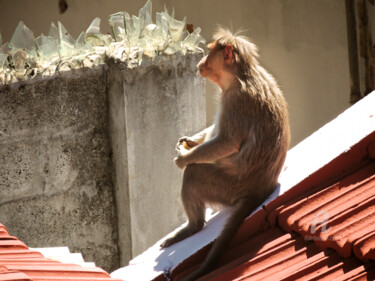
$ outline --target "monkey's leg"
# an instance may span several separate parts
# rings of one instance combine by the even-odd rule
[[[182,188],[181,193],[182,202],[184,207],[185,212],[188,218],[188,225],[179,231],[173,236],[165,240],[161,245],[162,248],[168,247],[194,234],[203,228],[205,220],[205,205],[203,200],[200,200],[203,198],[197,198],[195,188],[202,183],[197,182],[199,177],[201,173],[195,169],[192,172],[192,165],[188,165],[184,172]]]
[[[164,241],[160,246],[164,248],[180,241],[194,234],[202,229],[205,221],[205,202],[225,204],[229,204],[228,198],[232,197],[227,195],[228,189],[224,187],[232,183],[228,179],[215,164],[191,164],[185,169],[181,194],[183,204],[188,220],[188,225],[175,234],[174,236]]]
[[[195,280],[213,270],[219,261],[225,249],[230,241],[234,236],[245,218],[258,206],[258,202],[253,202],[248,198],[242,198],[235,202],[234,207],[232,213],[220,235],[214,243],[211,249],[206,258],[199,268],[183,279],[183,281],[191,281]]]

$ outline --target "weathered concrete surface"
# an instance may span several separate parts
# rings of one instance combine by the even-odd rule
[[[118,243],[120,266],[126,265],[133,256],[132,253],[132,241],[130,204],[129,193],[128,166],[126,133],[125,106],[125,101],[123,91],[121,72],[111,66],[108,71],[108,97],[109,119],[109,133],[112,150],[114,190],[117,209]]]
[[[197,132],[205,126],[205,82],[197,72],[196,65],[203,54],[191,54],[184,56],[163,56],[153,60],[145,58],[139,68],[127,69],[126,63],[110,61],[96,69],[81,69],[58,74],[54,77],[36,79],[20,84],[5,87],[0,85],[0,222],[6,225],[13,234],[32,247],[68,246],[72,251],[82,252],[85,260],[94,262],[109,272],[127,264],[130,259],[141,252],[182,223],[185,219],[180,199],[182,172],[174,165],[175,145],[179,137]]]
[[[204,128],[206,123],[205,112],[205,80],[199,76],[196,66],[203,54],[182,56],[164,56],[158,57],[153,61],[149,59],[144,60],[139,68],[129,69],[118,63],[110,63],[111,78],[109,95],[112,126],[118,126],[117,134],[112,132],[112,143],[116,173],[115,187],[119,215],[119,243],[123,266],[127,263],[123,247],[132,236],[132,256],[138,255],[185,220],[182,204],[179,199],[182,179],[182,171],[175,166],[173,159],[176,155],[175,148],[176,142],[181,136],[189,135]],[[131,232],[125,227],[130,221],[131,227]],[[130,210],[130,218],[122,215],[128,213]],[[119,88],[124,89],[120,95]],[[125,177],[128,181],[124,182]]]
[[[7,226],[10,232],[32,247],[51,246],[69,246],[70,250],[82,252],[86,260],[91,261],[109,271],[118,267],[117,230],[113,193],[112,168],[107,129],[107,108],[106,75],[103,67],[96,69],[83,69],[62,74],[56,77],[0,89],[0,221]]]

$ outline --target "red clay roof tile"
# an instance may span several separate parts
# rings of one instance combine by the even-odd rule
[[[360,238],[354,243],[353,248],[354,253],[358,258],[364,262],[368,262],[371,258],[371,260],[375,260],[375,231],[372,231],[366,235],[361,238]],[[372,224],[374,224],[374,221],[372,221]]]
[[[82,281],[105,281],[109,280],[120,281],[120,279],[114,279],[110,278],[109,274],[102,269],[96,267],[94,268],[84,267],[74,264],[68,264],[45,258],[40,252],[29,250],[27,246],[16,238],[10,235],[4,226],[0,224],[0,281],[10,281],[14,280],[21,281],[45,281],[49,280]]]
[[[17,250],[28,249],[28,248],[25,244],[18,240],[8,239],[10,240],[0,240],[0,249]]]
[[[1,224],[0,225],[0,237],[5,236],[9,236],[9,234],[6,228]]]
[[[281,211],[278,220],[280,226],[287,231],[293,230],[305,237],[311,237],[322,248],[332,248],[338,251],[344,257],[350,257],[353,242],[364,235],[375,230],[374,220],[375,208],[375,163],[366,166],[353,174],[333,185],[317,193],[290,209]],[[327,220],[325,224],[320,223],[325,220]],[[330,231],[325,231],[327,227]]]
[[[31,279],[26,274],[19,272],[15,272],[11,271],[1,272],[0,270],[0,281],[34,281]]]

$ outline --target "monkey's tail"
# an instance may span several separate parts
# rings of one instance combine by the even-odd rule
[[[219,261],[225,249],[230,241],[234,236],[244,220],[259,204],[257,204],[248,198],[243,198],[238,200],[237,200],[233,206],[233,211],[217,240],[214,243],[206,258],[198,270],[202,275],[209,272],[213,270]]]

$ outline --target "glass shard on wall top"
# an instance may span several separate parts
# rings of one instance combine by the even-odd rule
[[[148,0],[144,6],[144,7],[139,10],[139,12],[138,16],[139,20],[140,30],[143,30],[147,25],[152,24],[152,4],[151,0]]]
[[[23,49],[29,51],[35,50],[34,39],[34,35],[32,31],[21,21],[20,21],[13,35],[9,45],[12,50]]]
[[[60,42],[59,33],[59,31],[55,24],[52,21],[49,29],[48,37],[51,37],[55,39],[59,42]]]
[[[200,35],[201,29],[198,27],[190,34],[185,38],[184,43],[187,48],[191,51],[194,51],[201,43],[203,44],[205,43],[205,39]]]
[[[52,37],[46,36],[42,34],[42,35],[37,38],[36,41],[37,46],[39,55],[45,59],[52,60],[52,61],[60,57],[59,52],[59,45],[58,40]]]
[[[74,54],[74,40],[67,30],[62,24],[62,23],[58,21],[58,29],[60,48],[60,53],[62,57],[66,57],[71,56]]]
[[[87,30],[86,29],[85,35],[87,43],[92,47],[104,47],[109,45],[113,40],[112,41],[112,36],[108,34],[101,34],[100,31],[100,25],[101,19],[97,16],[92,22]]]
[[[4,69],[6,67],[6,63],[7,59],[8,56],[5,54],[0,53],[0,70]]]
[[[47,35],[42,34],[35,39],[32,31],[21,21],[18,25],[9,43],[2,45],[0,33],[0,69],[7,69],[2,75],[6,72],[12,77],[26,75],[35,77],[35,73],[48,75],[57,71],[68,70],[81,67],[92,67],[102,63],[107,55],[118,59],[127,61],[127,66],[131,68],[141,64],[143,55],[153,58],[162,54],[169,55],[178,53],[183,55],[189,52],[203,52],[199,45],[205,41],[200,34],[200,28],[195,29],[190,35],[186,28],[186,17],[181,21],[174,18],[174,10],[169,14],[166,8],[163,12],[156,13],[156,22],[152,22],[152,1],[148,0],[135,16],[123,11],[109,15],[108,20],[112,34],[102,34],[100,28],[101,21],[99,17],[94,19],[86,31],[81,32],[75,40],[61,22],[51,23]],[[3,80],[1,75],[0,82]]]
[[[171,37],[174,42],[180,41],[182,36],[184,29],[185,31],[186,23],[186,18],[185,18],[181,21],[179,21],[170,16],[166,10],[164,13],[163,11],[163,15],[167,18],[169,26],[169,30]]]
[[[125,16],[124,12],[119,12],[109,16],[109,24],[111,28],[112,32],[113,35],[116,42],[124,41],[126,39],[125,20]]]

